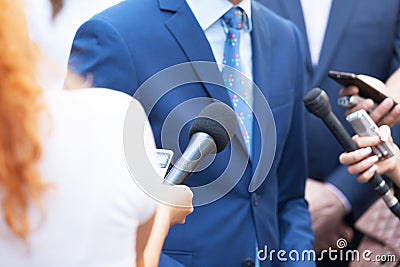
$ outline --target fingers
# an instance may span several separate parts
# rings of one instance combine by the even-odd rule
[[[181,188],[183,193],[187,198],[188,199],[191,201],[193,197],[193,193],[189,187],[185,185],[176,185],[173,187],[177,188]]]
[[[373,121],[380,125],[382,125],[381,121],[382,121],[385,116],[392,108],[394,104],[394,102],[391,98],[387,98],[381,102],[374,110],[369,113],[369,114]],[[390,116],[393,117],[394,115]]]
[[[346,111],[346,115],[350,114],[359,110],[367,110],[365,111],[371,110],[375,107],[375,103],[371,99],[367,99],[358,104],[354,107]]]
[[[377,170],[378,168],[377,164],[379,160],[378,156],[374,155],[366,158],[373,150],[369,147],[361,149],[352,152],[346,153],[342,153],[339,158],[340,162],[345,165],[349,165],[347,171],[351,174],[359,174],[357,178],[359,183],[364,183],[368,182]]]
[[[315,235],[314,250],[317,252],[315,253],[319,253],[323,250],[327,250],[330,248],[338,248],[337,245],[339,240],[342,239],[346,239],[348,243],[352,241],[354,236],[354,233],[352,229],[343,222],[341,222],[336,226],[331,229],[322,231],[321,232],[315,231]]]
[[[362,173],[357,177],[357,181],[360,183],[367,183],[372,177],[377,170],[378,169],[377,165],[374,165],[369,168],[369,169]]]
[[[372,111],[368,113],[372,119],[378,126],[385,125],[394,126],[392,125],[400,123],[400,103],[394,106],[394,102],[391,98],[387,98],[376,107],[375,104],[371,99],[367,99],[358,104],[354,107],[346,111],[346,116],[352,113],[362,109],[368,111]]]
[[[361,149],[352,152],[346,153],[341,154],[339,158],[340,162],[345,165],[349,165],[347,171],[351,174],[359,174],[358,178],[357,178],[360,183],[364,183],[368,181],[373,175],[377,169],[377,163],[379,159],[376,155],[370,156],[372,157],[367,157],[373,150],[369,147]]]
[[[391,137],[391,131],[389,126],[387,125],[383,125],[379,128],[379,132],[381,141],[385,142],[390,141]]]
[[[375,123],[379,125],[387,125],[392,126],[396,124],[400,123],[400,104],[395,105],[394,99],[388,97],[378,105],[377,105],[370,99],[365,100],[358,104],[354,107],[346,111],[346,115],[350,114],[361,109],[368,111],[372,111],[369,114]],[[339,95],[340,97],[347,96],[356,95],[360,92],[357,86],[352,85],[343,88],[340,90]]]
[[[378,125],[388,125],[392,126],[395,124],[399,123],[400,117],[400,104],[398,104],[387,114],[385,115],[381,121],[379,121]]]
[[[367,147],[351,152],[347,153],[343,153],[339,156],[339,160],[341,164],[348,165],[356,163],[364,159],[364,158],[372,153],[372,151],[371,147]]]
[[[347,225],[347,224],[343,222],[338,228],[338,235],[336,241],[340,239],[340,238],[344,238],[345,239],[349,242],[351,242],[352,241],[354,236],[354,232],[351,227]]]
[[[160,203],[158,210],[157,210],[159,217],[161,217],[163,221],[167,221],[168,222],[170,227],[177,224],[184,224],[186,221],[187,216],[191,214],[193,211],[193,207],[189,208],[175,207],[168,206],[161,204]]]
[[[192,202],[193,200],[193,193],[188,186],[182,185],[176,185],[174,186],[177,190],[178,188],[182,190],[181,193],[180,198],[182,202],[184,207],[193,210]]]
[[[177,224],[182,224],[186,222],[186,217],[194,211],[192,202],[193,198],[193,194],[189,187],[182,185],[177,185],[175,186],[167,186],[173,191],[171,191],[175,196],[174,202],[166,203],[163,204],[159,203],[157,212],[159,217],[160,217],[164,220],[169,222],[170,227]],[[178,203],[180,205],[175,205]]]
[[[366,171],[367,171],[376,164],[379,160],[378,156],[374,155],[372,156],[362,160],[357,163],[356,163],[349,165],[347,169],[350,174],[360,174]]]
[[[167,205],[171,206],[184,208],[188,208],[192,207],[193,193],[190,189],[190,188],[184,185],[177,185],[173,186],[165,185],[161,184],[159,188],[159,194],[161,194],[157,196],[159,201]]]
[[[174,208],[176,209],[180,209],[180,214],[177,215],[178,218],[175,224],[184,224],[186,221],[187,216],[191,214],[194,210],[194,208],[192,207],[190,208],[184,208],[186,209],[178,208]]]
[[[359,91],[358,87],[351,85],[352,86],[345,87],[340,90],[339,95],[340,97],[344,96],[348,96],[355,95],[359,93]]]
[[[361,137],[357,135],[352,138],[354,140],[358,147],[363,148],[370,147],[378,145],[381,141],[381,137],[379,136],[365,136]]]
[[[349,242],[351,242],[353,240],[354,236],[354,232],[351,227],[346,226],[346,227],[344,231],[343,233],[342,231],[343,238],[344,238]]]

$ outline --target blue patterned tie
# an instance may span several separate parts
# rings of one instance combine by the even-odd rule
[[[240,7],[233,7],[222,17],[228,30],[224,48],[224,57],[223,64],[224,64],[238,70],[236,71],[225,66],[222,70],[223,79],[226,86],[239,123],[241,132],[246,144],[249,155],[251,158],[252,146],[253,114],[251,109],[252,101],[252,87],[243,78],[240,59],[240,34],[243,28],[243,25],[245,21],[243,11]]]
[[[252,150],[253,113],[251,107],[253,100],[253,96],[251,83],[247,82],[243,77],[240,59],[240,33],[243,28],[245,21],[243,10],[238,7],[234,7],[227,12],[223,17],[224,22],[228,29],[227,36],[224,48],[224,57],[223,64],[238,70],[236,71],[224,66],[222,70],[223,79],[226,87],[239,122],[241,132],[246,144],[247,149],[251,159]],[[256,240],[255,245],[256,250],[255,261],[255,266],[260,267],[260,262],[258,258],[258,245]]]

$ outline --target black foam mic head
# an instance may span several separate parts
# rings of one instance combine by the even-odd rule
[[[331,107],[330,103],[329,98],[325,91],[320,89],[321,88],[314,88],[305,94],[303,101],[308,111],[313,114],[321,118],[323,118],[328,115],[331,111]]]
[[[206,106],[199,114],[195,119],[189,131],[190,138],[194,133],[202,132],[210,135],[213,139],[216,145],[217,149],[217,153],[225,149],[225,148],[229,143],[234,134],[237,125],[237,121],[236,116],[233,110],[227,105],[221,102],[215,102]]]

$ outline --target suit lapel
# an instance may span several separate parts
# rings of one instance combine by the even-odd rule
[[[326,31],[323,45],[320,56],[318,70],[313,79],[312,84],[314,86],[318,85],[322,79],[326,77],[329,67],[330,63],[335,55],[335,50],[336,50],[344,32],[352,13],[353,6],[356,1],[352,0],[333,0],[332,3],[329,19]]]
[[[172,1],[168,0],[159,0],[161,10],[176,12],[165,24],[167,28],[177,41],[190,62],[216,62],[206,36],[185,1],[179,0]],[[221,101],[233,108],[226,89],[215,84],[225,85],[224,84],[221,73],[216,64],[207,64],[209,63],[200,64],[194,63],[192,66],[200,81],[212,81],[216,83],[201,83],[210,97]],[[235,133],[235,138],[238,138],[243,150],[247,153],[246,145],[238,126]]]
[[[205,35],[185,1],[179,1],[182,3],[173,16],[165,23],[167,28],[179,44],[190,62],[196,62],[200,61],[215,62],[213,54]],[[215,64],[209,64],[209,68],[205,68],[200,64],[192,64],[193,67],[200,80],[205,81],[218,81],[223,85],[222,77],[219,70]],[[225,90],[222,90],[217,86],[207,83],[203,83],[203,86],[211,97],[219,100],[229,105],[231,105],[228,95]],[[162,0],[164,8],[166,2],[177,2],[173,1]]]
[[[283,16],[294,22],[299,29],[303,39],[304,43],[306,58],[307,69],[312,72],[312,67],[310,51],[305,23],[301,5],[300,0],[288,0],[284,1],[280,0],[276,0],[279,2],[278,5],[280,8]]]
[[[317,86],[327,74],[330,63],[334,56],[334,52],[337,48],[349,19],[350,19],[353,6],[356,1],[342,0],[333,0],[323,45],[320,56],[318,69],[314,70],[311,62],[311,58],[306,29],[300,0],[269,0],[272,1],[277,1],[274,5],[281,10],[276,10],[282,15],[295,23],[300,30],[305,43],[306,51],[307,70],[311,77],[312,77],[310,86]]]

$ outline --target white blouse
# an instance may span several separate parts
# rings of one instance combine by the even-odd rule
[[[125,114],[132,100],[138,120],[147,120],[142,107],[131,97],[120,92],[104,89],[84,89],[71,91],[53,91],[45,94],[45,103],[49,114],[43,116],[44,127],[43,138],[43,153],[39,168],[43,181],[50,185],[43,198],[44,208],[44,216],[41,221],[37,208],[31,208],[29,212],[30,224],[36,228],[29,234],[27,245],[11,234],[0,215],[0,266],[11,267],[75,267],[108,266],[112,267],[135,266],[135,254],[136,230],[138,226],[148,220],[155,210],[155,202],[140,190],[129,173],[123,156],[123,130]],[[147,131],[147,146],[154,146],[151,131]]]

